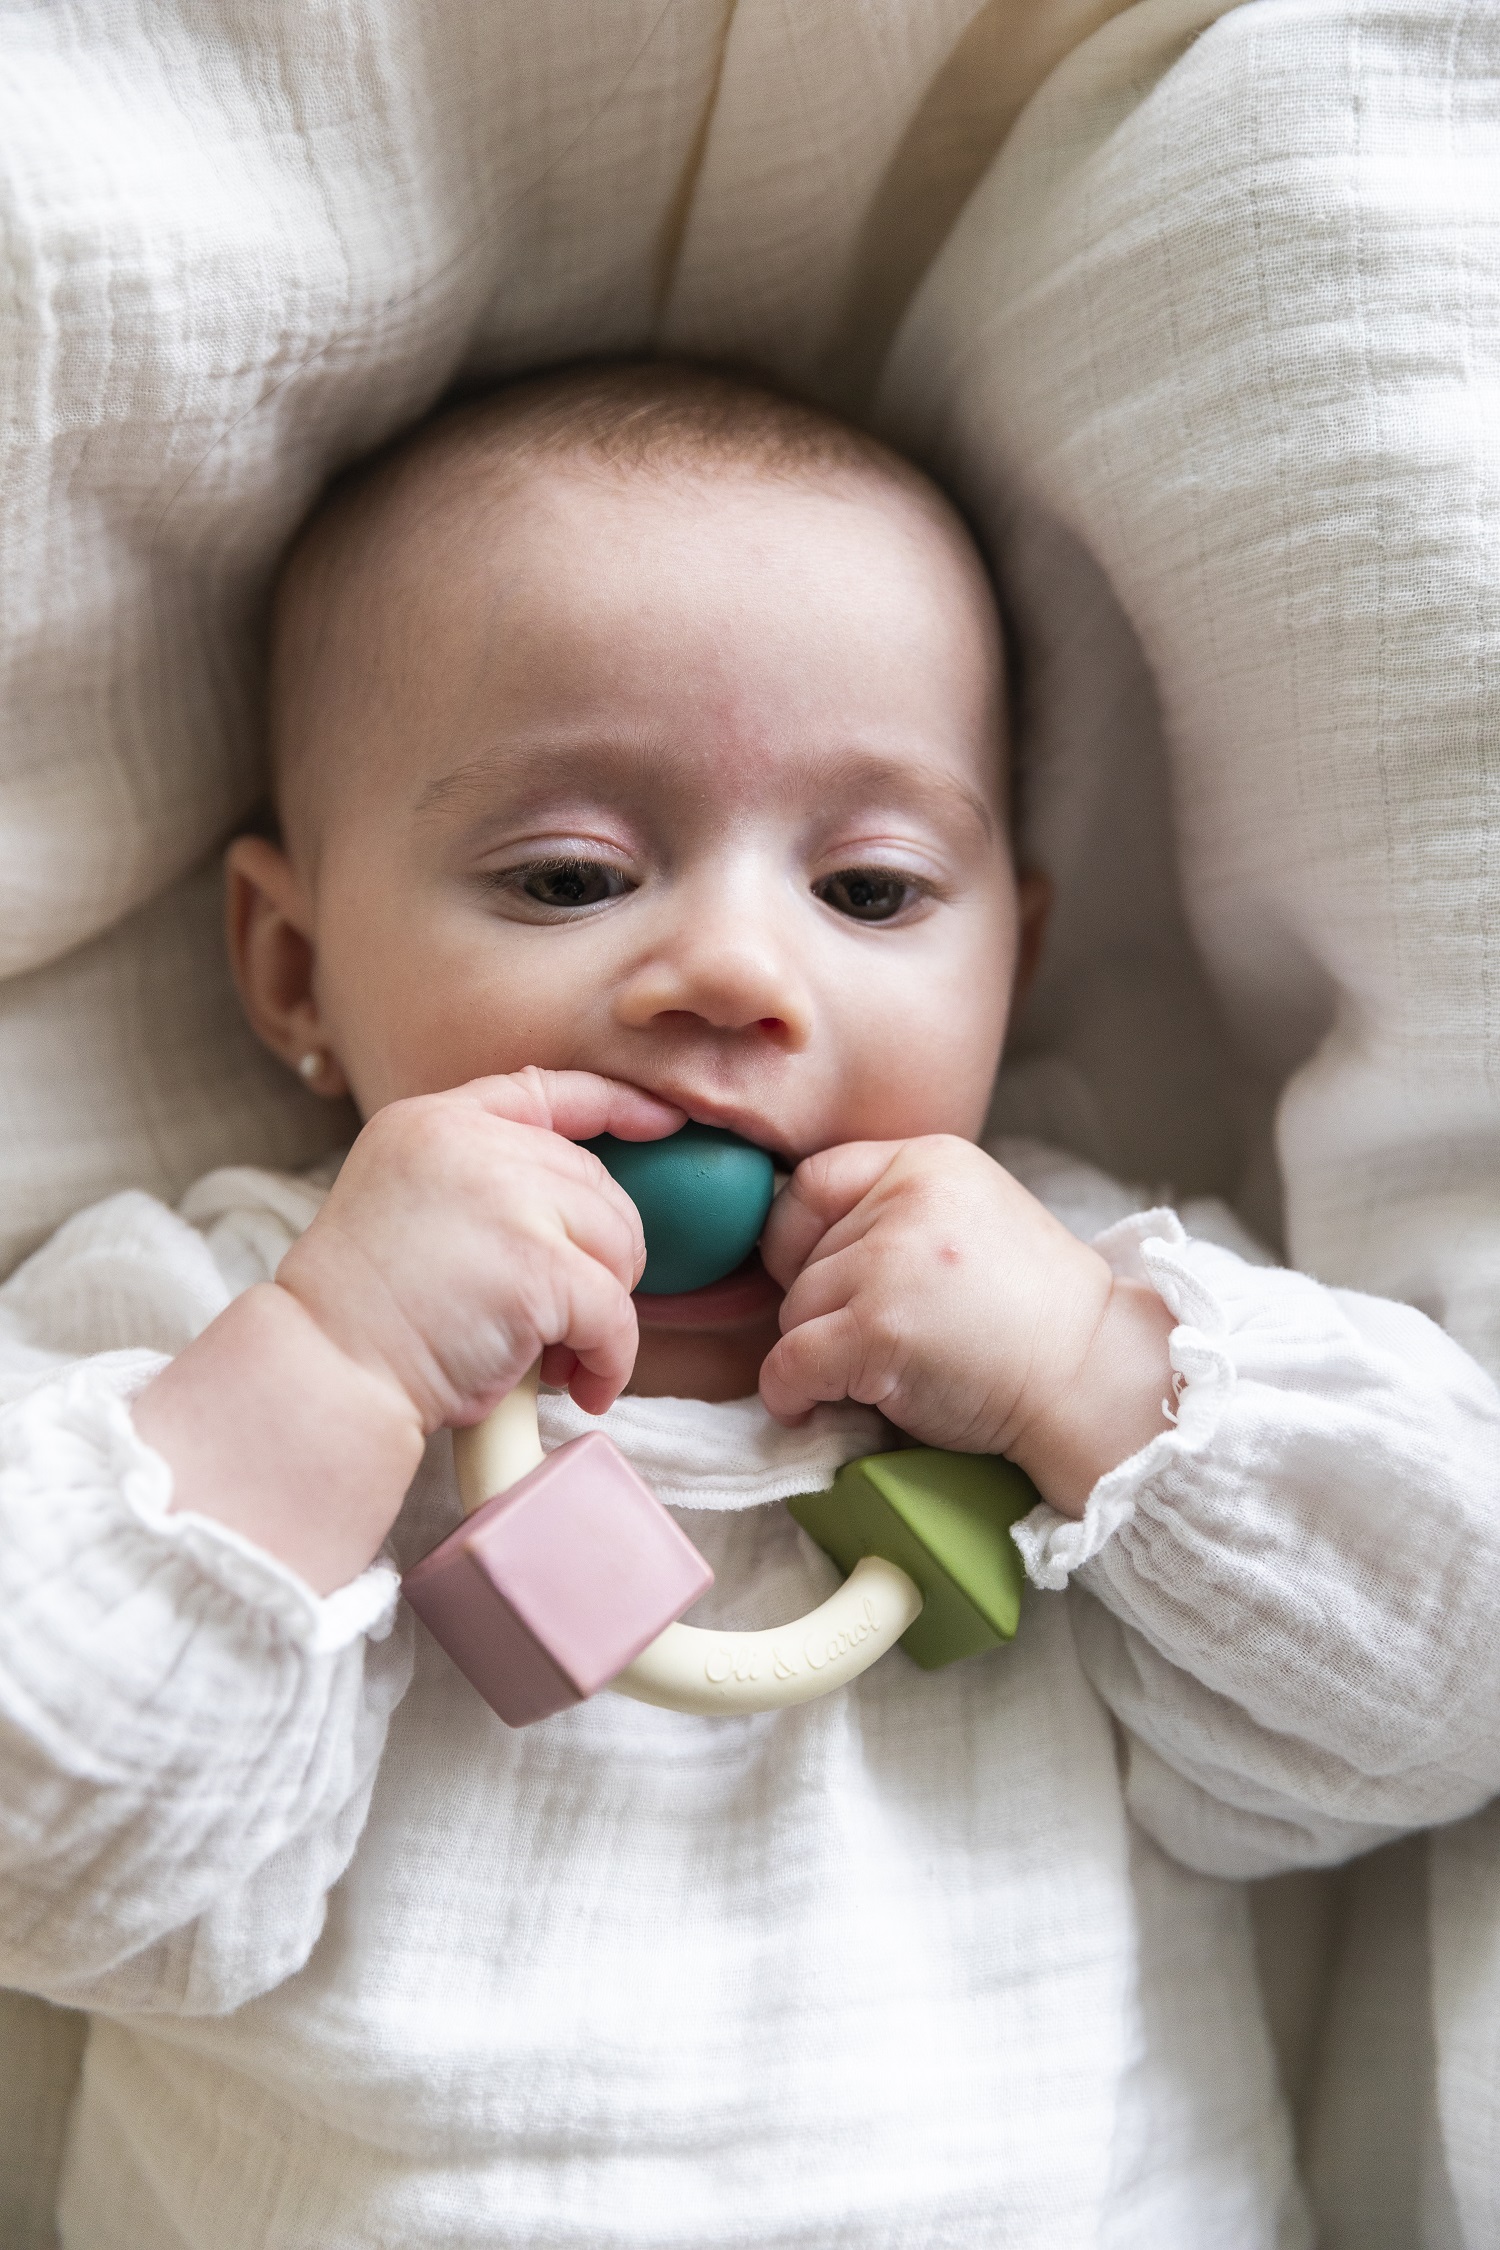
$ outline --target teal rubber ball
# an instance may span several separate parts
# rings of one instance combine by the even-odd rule
[[[689,1123],[668,1138],[635,1144],[605,1134],[586,1143],[639,1209],[648,1259],[638,1290],[644,1294],[667,1295],[701,1288],[732,1273],[748,1256],[762,1231],[774,1191],[772,1159],[766,1152],[722,1129]]]

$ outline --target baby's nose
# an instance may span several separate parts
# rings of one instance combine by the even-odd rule
[[[678,1018],[723,1032],[754,1033],[794,1052],[805,1047],[812,1033],[812,1010],[807,983],[796,961],[794,949],[762,926],[715,914],[708,926],[678,932],[638,967],[619,993],[616,1012],[631,1029],[663,1028],[669,1019]]]

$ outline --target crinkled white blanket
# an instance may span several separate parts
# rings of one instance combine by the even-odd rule
[[[0,551],[0,1249],[7,1264],[75,1207],[124,1182],[170,1195],[217,1161],[300,1162],[325,1146],[329,1120],[252,1049],[228,1001],[214,931],[213,848],[258,795],[255,625],[275,552],[329,470],[408,421],[448,387],[576,352],[659,347],[750,354],[928,452],[957,484],[1006,576],[1026,662],[1032,843],[1063,885],[1056,940],[999,1113],[1133,1176],[1228,1190],[1264,1228],[1283,1190],[1290,1256],[1324,1278],[1416,1301],[1493,1368],[1500,1363],[1498,610],[1500,17],[1459,0],[988,0],[453,0],[439,9],[393,0],[55,0],[6,12],[0,94],[4,543]],[[1500,2241],[1500,2179],[1488,2162],[1500,2073],[1493,1820],[1442,1833],[1427,1852],[1436,2047],[1427,2036],[1425,1892],[1372,1875],[1358,1909],[1369,1956],[1392,1964],[1381,2034],[1357,1991],[1339,2000],[1320,2166],[1333,2242]],[[11,2108],[25,2149],[44,2149],[54,2027],[32,2045]],[[6,2239],[40,2241],[17,2174]],[[1416,2054],[1409,2099],[1377,2057]]]

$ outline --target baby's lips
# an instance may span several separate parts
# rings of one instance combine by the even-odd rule
[[[778,1125],[752,1106],[728,1103],[675,1086],[642,1087],[642,1091],[679,1111],[684,1121],[732,1134],[770,1155],[774,1165],[788,1176],[799,1159],[788,1150]]]

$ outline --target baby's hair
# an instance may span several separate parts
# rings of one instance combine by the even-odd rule
[[[339,476],[302,529],[297,546],[351,510],[391,493],[413,469],[429,472],[454,465],[498,475],[503,483],[517,481],[545,462],[565,461],[615,472],[740,469],[799,482],[883,479],[946,510],[948,504],[922,472],[868,432],[750,372],[725,365],[666,359],[582,362],[515,380],[497,389],[456,402]]]
[[[581,362],[527,377],[452,404],[337,476],[296,535],[282,566],[271,610],[269,729],[273,792],[282,806],[310,680],[328,646],[334,614],[349,575],[393,538],[410,536],[437,522],[460,499],[468,512],[505,497],[544,465],[566,465],[585,474],[712,477],[737,471],[817,487],[885,485],[941,523],[949,537],[973,553],[972,537],[955,507],[925,473],[864,429],[783,390],[761,375],[720,364],[668,359]]]

